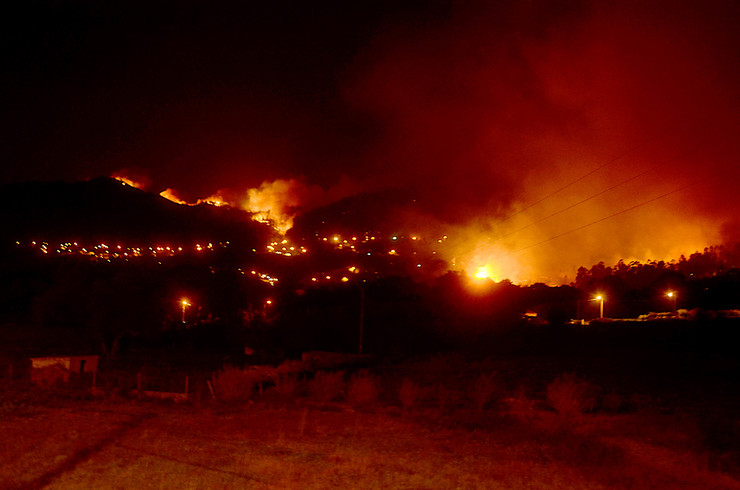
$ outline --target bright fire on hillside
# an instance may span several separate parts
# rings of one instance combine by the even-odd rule
[[[143,183],[137,181],[126,176],[119,174],[115,174],[111,177],[121,182],[126,185],[143,190],[144,186]]]
[[[671,261],[700,250],[710,244],[722,242],[716,227],[705,227],[707,221],[691,215],[678,220],[672,215],[677,194],[660,206],[652,205],[643,212],[620,214],[613,219],[603,219],[620,208],[619,204],[599,203],[589,200],[588,206],[567,205],[568,213],[562,213],[566,201],[551,199],[541,203],[535,208],[513,209],[505,219],[473,218],[456,225],[439,222],[432,216],[410,214],[405,223],[414,227],[414,234],[406,235],[415,259],[428,255],[446,263],[450,270],[464,271],[471,279],[499,281],[506,279],[519,284],[539,282],[561,284],[574,280],[579,265],[588,267],[602,261],[611,266],[619,260],[646,262],[652,260]],[[204,203],[217,206],[228,205],[251,213],[253,219],[266,223],[283,235],[292,227],[294,217],[300,212],[327,201],[328,197],[320,188],[292,179],[278,179],[247,190],[241,199],[220,192],[210,197],[191,203],[182,199],[174,189],[169,188],[159,193],[163,197],[178,204],[191,206]],[[321,238],[332,242],[338,248],[360,253],[362,247],[352,239],[341,238],[337,234]],[[394,257],[406,255],[393,238],[388,236],[388,247],[377,251]],[[569,202],[590,199],[593,189],[585,186],[574,190]],[[134,179],[119,174],[113,176],[124,184],[140,188],[141,184]],[[295,250],[280,248],[280,254],[294,255]],[[431,240],[418,238],[429,235],[443,238]],[[419,223],[426,223],[428,230],[418,230]],[[588,227],[588,233],[570,233]],[[599,188],[599,181],[591,187]]]
[[[242,209],[252,214],[254,220],[268,224],[283,235],[292,227],[295,213],[303,197],[296,194],[294,181],[283,181],[279,179],[272,183],[263,183],[259,188],[247,189],[246,197],[241,203],[231,202],[219,192],[209,197],[198,199],[194,202],[189,202],[181,198],[178,192],[172,188],[166,188],[158,194],[162,197],[177,204],[191,206],[202,204],[207,204],[215,206],[229,206]],[[138,188],[143,189],[142,184],[122,174],[114,174],[112,177],[127,185]]]

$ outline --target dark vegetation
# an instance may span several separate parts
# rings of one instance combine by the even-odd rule
[[[670,487],[690,473],[692,483],[712,479],[721,488],[726,474],[739,475],[737,439],[740,319],[735,308],[740,304],[739,247],[714,247],[671,263],[597,265],[579,270],[575,283],[557,287],[474,280],[454,271],[431,278],[406,273],[406,263],[384,265],[379,253],[364,257],[313,246],[308,255],[289,258],[261,253],[271,234],[243,213],[211,206],[182,207],[105,179],[77,187],[71,184],[40,184],[33,194],[46,196],[38,202],[18,191],[1,214],[10,233],[0,244],[0,374],[4,414],[32,413],[35,407],[91,398],[89,377],[77,380],[83,387],[28,389],[29,357],[68,354],[101,354],[97,387],[114,405],[140,390],[181,393],[187,383],[189,404],[217,412],[217,416],[173,412],[191,432],[202,429],[203,420],[219,420],[218,425],[278,429],[278,440],[284,439],[283,427],[293,427],[295,451],[303,451],[304,437],[324,437],[320,424],[331,426],[355,413],[340,426],[379,446],[371,451],[373,464],[392,464],[382,457],[389,443],[357,423],[365,414],[380,413],[378,423],[396,427],[395,439],[414,436],[426,450],[434,445],[419,434],[450,437],[439,458],[469,447],[472,436],[487,441],[465,458],[478,458],[481,448],[502,444],[519,448],[518,456],[502,451],[517,464],[505,475],[519,475],[547,460],[566,473],[573,462],[589,475],[584,480],[627,489],[652,481],[652,457],[657,468],[666,467],[665,451],[688,458],[692,465],[677,464],[647,487]],[[162,239],[190,243],[212,240],[230,243],[201,254],[189,249],[177,255],[130,259],[47,253],[15,243],[15,239],[31,240],[43,230],[45,238],[131,242]],[[353,265],[364,271],[345,282],[313,284],[305,278],[313,273]],[[674,306],[664,293],[675,290],[677,313],[652,321],[632,321],[640,314],[671,311]],[[249,272],[253,268],[280,276],[273,287]],[[490,464],[483,458],[476,467],[478,483],[488,481]],[[179,445],[162,435],[156,451],[169,454]],[[647,469],[622,473],[631,453]],[[606,295],[605,319],[599,319],[595,293]],[[140,464],[129,459],[110,463],[102,453],[103,464],[110,468]],[[234,412],[250,406],[249,419],[229,422]],[[4,478],[21,482],[33,463]],[[298,476],[275,476],[275,482],[297,486]],[[284,455],[275,458],[276,475],[282,475]],[[326,467],[336,468],[335,455],[328,455]],[[418,476],[437,472],[415,466]],[[323,447],[336,447],[337,439],[327,438]],[[219,443],[209,443],[209,451],[219,453]],[[179,473],[164,471],[168,482]],[[313,234],[293,236],[296,243]],[[15,218],[21,205],[26,218]],[[679,433],[668,425],[682,423]],[[61,432],[56,443],[70,439]]]
[[[145,192],[110,178],[99,178],[83,182],[28,182],[4,185],[0,190],[0,225],[7,240],[20,240],[25,241],[37,239],[64,241],[75,241],[84,238],[93,243],[98,243],[116,239],[126,244],[170,242],[188,244],[196,240],[213,241],[230,240],[238,246],[246,248],[265,242],[271,233],[267,226],[251,220],[249,213],[228,207],[219,207],[203,204],[196,206],[182,206],[154,194]]]
[[[108,178],[83,182],[21,183],[3,188],[0,221],[8,233],[0,245],[0,315],[6,337],[14,328],[33,337],[47,337],[49,331],[62,332],[68,349],[85,348],[108,355],[140,350],[192,360],[201,351],[216,359],[236,356],[248,346],[272,363],[311,350],[357,352],[363,327],[363,351],[380,357],[401,358],[453,349],[490,349],[522,352],[537,351],[539,345],[585,348],[586,339],[566,340],[576,326],[565,327],[571,319],[592,319],[598,316],[598,303],[592,300],[596,292],[606,295],[605,317],[632,318],[653,311],[671,311],[674,305],[664,294],[669,290],[677,292],[676,309],[693,310],[688,326],[701,326],[719,311],[735,309],[740,303],[740,275],[734,265],[740,262],[740,246],[712,247],[675,262],[619,263],[610,268],[601,263],[589,268],[580,268],[574,284],[555,287],[539,284],[520,286],[508,282],[472,281],[462,273],[450,272],[436,277],[405,275],[403,265],[382,267],[396,259],[378,254],[351,254],[313,246],[309,255],[290,258],[260,253],[271,236],[265,226],[251,221],[246,213],[226,207],[178,205]],[[140,257],[135,260],[96,260],[81,255],[45,255],[16,244],[15,239],[29,240],[43,233],[44,238],[100,240],[121,243],[165,239],[184,244],[215,240],[230,244],[202,255],[189,250],[171,258]],[[323,210],[332,222],[344,216],[350,226],[385,214],[369,204],[394,201],[382,196],[359,196],[345,206]],[[305,281],[312,272],[356,264],[364,271],[348,282],[317,286]],[[300,242],[321,231],[321,214],[311,213],[297,221],[293,239]],[[273,287],[247,272],[254,267],[277,273],[281,280]],[[183,317],[180,301],[184,296],[191,302]]]

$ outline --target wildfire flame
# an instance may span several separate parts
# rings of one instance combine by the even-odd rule
[[[179,198],[175,190],[171,188],[167,188],[158,195],[175,203],[185,205],[191,205],[183,200]]]
[[[488,279],[490,275],[489,268],[486,264],[486,266],[483,266],[479,267],[474,277],[478,279]]]
[[[282,234],[288,231],[293,225],[294,218],[298,210],[302,207],[314,205],[326,199],[324,190],[317,186],[310,186],[299,180],[293,179],[278,179],[272,182],[266,181],[261,184],[259,188],[252,188],[247,191],[247,196],[241,207],[252,214],[255,220],[269,224]]]
[[[224,206],[229,204],[221,194],[216,194],[204,199],[198,199],[197,204],[209,204],[215,206]]]
[[[137,181],[125,176],[119,174],[115,174],[111,177],[121,182],[126,185],[139,189],[144,189],[143,183]]]

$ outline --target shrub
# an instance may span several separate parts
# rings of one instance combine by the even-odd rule
[[[461,399],[461,394],[457,391],[453,390],[442,384],[437,387],[436,392],[436,396],[440,411],[450,410],[456,407],[459,403]]]
[[[494,394],[498,387],[495,379],[496,373],[495,372],[487,374],[482,373],[476,380],[472,387],[471,394],[470,394],[477,410],[483,410],[487,404],[492,400]]]
[[[277,377],[275,381],[275,389],[280,395],[287,396],[291,396],[295,395],[298,389],[300,382],[298,375],[294,374],[284,374]]]
[[[623,408],[624,402],[622,397],[613,390],[611,392],[603,396],[601,403],[601,408],[606,411],[614,413],[618,412]]]
[[[218,372],[214,378],[214,389],[216,396],[224,400],[244,400],[249,399],[252,395],[254,388],[259,381],[259,376],[251,370],[247,369],[241,369],[230,366],[226,366],[222,370]]]
[[[414,382],[406,378],[402,382],[399,389],[399,400],[404,408],[410,408],[415,405],[419,398],[421,394],[421,390],[419,386]]]
[[[536,404],[534,400],[528,396],[524,388],[520,386],[513,395],[505,400],[505,401],[509,407],[510,413],[521,420],[528,421],[536,414]]]
[[[298,360],[286,360],[276,367],[277,372],[282,374],[285,373],[300,373],[306,369],[305,365],[302,361]]]
[[[375,403],[378,398],[378,384],[376,378],[364,372],[351,377],[348,393],[348,400],[353,403],[359,405],[369,405]]]
[[[344,389],[344,371],[333,372],[323,371],[318,371],[308,384],[308,390],[311,396],[324,403],[332,401],[339,397],[342,393]]]
[[[564,373],[547,386],[547,403],[560,414],[569,415],[579,414],[593,409],[595,404],[594,387],[586,381],[581,379],[572,373]]]

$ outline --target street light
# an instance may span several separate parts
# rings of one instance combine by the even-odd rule
[[[603,318],[604,316],[604,312],[603,314],[604,308],[604,301],[605,297],[600,294],[598,295],[593,299],[600,302],[600,317],[598,318]]]
[[[186,298],[181,299],[182,313],[182,323],[186,323],[185,316],[187,307],[192,306]]]
[[[667,291],[666,296],[672,300],[673,309],[674,313],[677,312],[676,305],[677,298],[677,294],[673,291]]]

